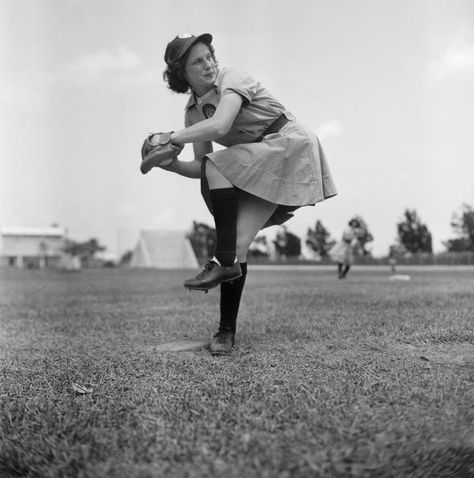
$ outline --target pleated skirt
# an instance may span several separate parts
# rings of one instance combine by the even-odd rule
[[[208,184],[204,173],[206,160],[211,161],[223,175],[237,188],[278,205],[273,215],[265,226],[280,225],[292,217],[294,211],[300,207],[313,205],[337,194],[325,154],[316,135],[297,120],[291,120],[278,132],[267,135],[261,142],[244,143],[231,146],[225,149],[209,153],[203,161],[203,168],[201,176],[201,192],[212,214],[212,207],[210,203]]]
[[[343,241],[338,241],[328,252],[329,257],[335,262],[340,263],[347,265],[352,265],[354,261],[354,256],[352,247],[350,243]]]

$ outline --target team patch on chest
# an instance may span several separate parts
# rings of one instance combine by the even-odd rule
[[[208,103],[207,103],[202,106],[202,111],[205,117],[208,118],[212,117],[214,114],[216,110],[216,109],[215,105]]]

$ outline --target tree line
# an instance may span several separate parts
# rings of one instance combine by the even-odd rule
[[[433,254],[432,237],[431,232],[415,209],[406,209],[396,225],[396,242],[388,247],[387,257],[395,259],[416,254]],[[468,204],[463,204],[460,209],[452,214],[451,225],[454,237],[448,239],[442,242],[448,252],[457,253],[474,252],[474,208]],[[213,256],[215,241],[215,230],[207,224],[194,221],[187,236],[199,261],[203,261]],[[329,250],[337,241],[320,220],[316,220],[314,227],[309,227],[304,238],[304,243],[313,254],[316,260],[327,258]],[[281,226],[272,242],[273,248],[279,258],[294,257],[300,257],[302,250],[302,239],[288,230],[286,226]],[[105,246],[101,245],[97,239],[92,238],[82,243],[68,238],[62,250],[74,257],[78,257],[83,267],[90,266],[97,252],[106,250]],[[360,225],[357,234],[358,241],[354,249],[355,254],[359,256],[372,256],[368,245],[375,240],[367,223],[360,215],[356,215],[350,219],[357,219]],[[250,257],[269,257],[270,244],[266,236],[262,234],[254,240],[249,251]],[[120,257],[119,264],[125,265],[130,262],[132,251],[128,250]]]
[[[387,253],[388,258],[394,258],[418,254],[433,254],[432,234],[427,224],[423,222],[417,211],[413,209],[406,209],[396,225],[396,242],[389,246]],[[448,252],[474,252],[474,208],[467,204],[463,204],[458,212],[453,213],[450,224],[453,230],[454,237],[442,242]],[[314,227],[309,227],[304,238],[306,246],[314,255],[317,260],[327,257],[329,251],[336,241],[320,220],[316,220]],[[212,256],[215,240],[215,230],[205,223],[199,223],[194,221],[188,237],[199,260],[204,260]],[[281,226],[272,242],[277,255],[281,257],[297,257],[301,255],[302,249],[302,239],[288,230],[285,226]],[[371,252],[367,245],[375,240],[367,223],[359,214],[350,219],[358,219],[360,226],[357,232],[358,241],[354,251],[358,256],[370,256]],[[269,255],[269,248],[268,239],[263,235],[259,235],[252,244],[249,253],[252,257],[263,257]]]

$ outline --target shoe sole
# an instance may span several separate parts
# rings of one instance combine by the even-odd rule
[[[240,275],[230,278],[222,280],[216,283],[212,283],[207,287],[202,286],[200,287],[196,287],[188,286],[184,285],[184,287],[190,291],[194,290],[199,291],[203,291],[207,293],[209,290],[214,288],[223,283],[231,282],[241,277],[242,277],[242,272]]]
[[[212,355],[216,356],[219,355],[230,355],[232,353],[232,349],[228,351],[213,351],[209,346],[209,350],[211,354]],[[234,347],[234,346],[235,345],[231,346]]]
[[[231,355],[231,351],[225,352],[216,352],[210,351],[211,355],[216,356],[218,356]]]

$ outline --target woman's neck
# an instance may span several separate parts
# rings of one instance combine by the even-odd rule
[[[199,102],[206,98],[214,89],[214,87],[211,87],[211,88],[204,92],[200,94],[199,94],[194,90],[193,89],[193,93],[198,102]]]

